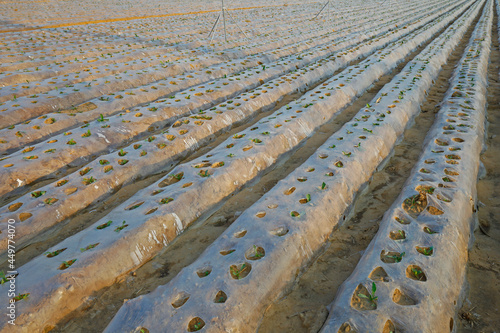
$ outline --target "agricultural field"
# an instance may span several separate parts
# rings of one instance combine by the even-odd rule
[[[220,0],[4,0],[0,2],[0,318],[0,332],[228,332],[293,333],[497,332],[500,325],[500,144],[500,0],[354,0],[350,1],[246,0]]]

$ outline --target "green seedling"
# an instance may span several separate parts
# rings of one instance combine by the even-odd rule
[[[88,131],[84,133],[83,132],[82,137],[90,137],[91,135],[91,131],[89,130],[86,130]]]
[[[164,198],[160,200],[160,203],[163,204],[167,204],[172,201],[174,201],[174,199],[170,197],[166,197],[168,198]]]
[[[262,258],[264,255],[258,251],[258,247],[255,245],[253,245],[254,253],[254,257],[257,258]]]
[[[102,165],[106,165],[110,163],[108,160],[99,160],[99,164]]]
[[[387,256],[387,258],[391,258],[392,259],[397,263],[401,262],[403,257],[404,257],[405,253],[405,252],[400,253],[402,254],[397,255]]]
[[[336,145],[332,145],[327,148],[331,148],[332,149],[336,147]]]
[[[311,200],[311,195],[309,194],[307,194],[306,197],[307,202],[310,202]]]
[[[95,177],[94,179],[92,175],[91,177],[87,178],[85,178],[84,177],[83,182],[85,185],[89,185],[95,182],[96,181]]]
[[[96,227],[98,229],[100,229],[98,230],[104,229],[108,227],[112,224],[112,221],[111,220],[107,222]]]
[[[271,133],[267,131],[265,132],[260,133],[263,135],[268,135]]]
[[[298,217],[300,214],[296,211],[291,211],[290,214],[292,217]]]
[[[324,181],[321,185],[321,190],[324,190],[326,188],[326,184]]]
[[[368,102],[366,105],[367,108],[371,108],[371,106]]]
[[[423,273],[421,270],[420,270],[416,268],[412,268],[411,270],[415,277],[420,280],[421,278],[418,277]]]
[[[109,121],[109,119],[104,118],[103,114],[100,114],[99,118],[97,120],[98,122],[102,122]]]
[[[208,172],[208,170],[201,170],[198,174],[202,177],[209,177],[210,175]]]
[[[428,227],[424,227],[423,231],[424,229],[424,233],[425,232],[429,234],[435,234],[438,232],[433,231]]]
[[[348,152],[342,151],[343,155],[348,156],[346,157],[350,157],[351,156],[351,152]]]
[[[424,191],[429,194],[433,194],[433,193],[435,189],[434,187],[430,187],[428,188],[424,188]]]
[[[231,153],[227,155],[227,157],[231,157],[231,158],[235,156],[235,155]]]
[[[61,270],[63,270],[69,268],[73,263],[77,261],[77,259],[73,259],[68,261],[63,261],[59,268]]]
[[[62,248],[64,249],[60,249],[52,252],[45,252],[44,255],[49,258],[54,257],[58,255],[64,251],[66,250],[66,248]]]
[[[114,231],[117,232],[118,232],[124,229],[124,228],[128,226],[128,224],[126,224],[126,221],[123,221],[121,226],[116,227]]]
[[[196,331],[200,330],[203,326],[203,323],[201,322],[197,322],[197,323],[193,325],[193,327]]]
[[[118,154],[120,156],[124,156],[128,153],[126,152],[122,149],[121,148]]]
[[[21,301],[19,300],[27,299],[29,297],[30,293],[26,293],[24,294],[19,294],[13,298],[14,302]]]
[[[240,274],[245,270],[246,266],[246,264],[242,264],[241,268],[239,270],[236,268],[231,267],[231,271],[232,275],[238,279],[240,279]]]
[[[91,244],[84,248],[79,249],[82,251],[80,252],[84,252],[91,249],[96,247],[96,246],[100,244],[98,243],[94,243],[96,244]]]
[[[73,140],[75,139],[71,139],[66,143],[69,145],[74,145],[77,143]]]
[[[365,128],[362,129],[365,131],[370,133],[374,133],[373,132],[372,130],[369,130]]]
[[[53,205],[52,204],[58,201],[58,199],[54,198],[48,198],[44,200],[45,203],[49,205]]]
[[[358,297],[368,299],[372,304],[374,306],[376,305],[375,302],[378,298],[378,296],[375,296],[376,290],[376,285],[373,281],[372,283],[372,289],[371,293],[368,294],[370,295],[365,295],[360,293],[359,292]]]
[[[0,284],[3,284],[9,281],[9,278],[8,280],[4,272],[2,271],[0,271]]]
[[[407,238],[405,236],[405,234],[402,230],[398,230],[398,232],[402,238],[403,239]]]
[[[45,194],[47,192],[45,191],[34,191],[36,192],[32,192],[31,195],[33,198],[37,198]]]
[[[428,256],[429,256],[433,254],[433,247],[428,247],[430,248],[418,248],[417,251],[422,254]]]

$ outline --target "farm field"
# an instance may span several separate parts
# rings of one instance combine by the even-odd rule
[[[372,332],[496,332],[500,326],[500,85],[500,0],[349,1],[226,0],[223,12],[220,1],[86,0],[4,0],[0,6],[0,118],[0,332],[288,332],[321,333]]]

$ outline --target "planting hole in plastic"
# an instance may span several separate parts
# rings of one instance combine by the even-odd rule
[[[394,240],[402,240],[406,239],[406,234],[404,230],[395,230],[390,232],[390,238]]]
[[[12,212],[13,212],[19,209],[23,204],[24,203],[18,202],[20,203],[11,204],[8,208],[9,211]]]
[[[441,210],[433,206],[429,206],[428,208],[427,206],[427,211],[432,215],[441,215],[445,213]]]
[[[206,266],[197,270],[197,273],[198,277],[203,278],[209,275],[212,271],[212,267],[210,266]]]
[[[182,292],[179,292],[172,303],[171,302],[172,307],[177,308],[178,308],[185,304],[190,297],[190,296],[191,295],[184,291],[180,291]]]
[[[293,193],[296,189],[295,187],[292,187],[290,188],[284,192],[285,195],[289,195]]]
[[[408,306],[417,304],[417,302],[407,294],[399,289],[395,289],[393,295],[392,299],[394,303],[404,306]]]
[[[380,256],[381,261],[388,264],[399,263],[403,258],[405,254],[403,251],[403,253],[392,251],[388,251],[382,250]]]
[[[265,251],[264,248],[261,247],[256,245],[254,245],[248,249],[245,253],[245,258],[248,260],[258,260],[262,259],[265,255]]]
[[[140,202],[137,202],[131,205],[124,209],[127,210],[133,210],[139,207],[143,204],[144,204],[144,201]]]
[[[232,278],[237,280],[245,278],[250,272],[251,270],[251,266],[252,265],[247,262],[243,262],[243,263],[230,266],[229,271]]]
[[[234,233],[234,237],[236,238],[240,238],[245,236],[247,232],[247,230],[241,230],[243,231],[236,232]]]
[[[231,249],[227,250],[223,250],[219,252],[222,256],[225,256],[234,252],[235,252],[235,249]]]
[[[184,172],[181,172],[174,175],[170,175],[164,180],[158,184],[158,187],[162,188],[178,182],[184,177]]]
[[[32,216],[32,214],[30,213],[20,213],[19,216],[20,221],[22,222],[26,220]]]
[[[227,299],[227,296],[225,292],[221,290],[219,290],[215,296],[214,301],[214,303],[225,303]]]
[[[255,216],[259,218],[262,218],[266,216],[266,212],[262,211],[258,212]]]
[[[389,282],[389,277],[387,273],[383,268],[379,266],[380,267],[375,268],[370,274],[369,277],[372,281],[376,281]]]
[[[359,284],[353,294],[351,300],[351,305],[354,309],[362,311],[373,310],[377,309],[377,301],[376,299],[370,300],[370,294],[367,288],[361,284]],[[360,295],[364,295],[365,296],[360,296]]]
[[[200,330],[205,326],[205,322],[199,317],[193,317],[188,324],[188,329],[187,327],[188,332],[195,332]]]
[[[392,333],[396,332],[396,330],[395,326],[391,320],[387,320],[384,326],[382,333]]]
[[[343,323],[339,329],[337,333],[357,333],[357,331],[348,323]]]
[[[289,229],[288,228],[284,226],[280,226],[280,227],[274,229],[270,231],[271,234],[277,236],[281,237],[282,236],[286,235],[289,231]]]
[[[416,265],[409,265],[406,270],[406,276],[411,279],[413,280],[420,281],[427,281],[426,275],[420,267]]]

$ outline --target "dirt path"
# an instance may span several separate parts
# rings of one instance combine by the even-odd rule
[[[322,326],[328,314],[327,306],[332,302],[340,285],[348,278],[356,266],[364,251],[378,230],[378,225],[385,213],[399,194],[400,190],[410,173],[421,152],[421,147],[427,132],[434,122],[435,114],[438,110],[438,104],[442,99],[449,86],[448,81],[463,53],[477,19],[467,32],[460,45],[452,54],[443,68],[435,84],[430,91],[426,101],[422,106],[421,113],[415,120],[415,125],[406,131],[404,138],[396,147],[393,155],[382,170],[374,174],[372,181],[363,193],[359,195],[350,218],[346,222],[329,240],[329,247],[309,268],[298,280],[288,295],[273,304],[267,311],[258,333],[290,332],[303,333],[317,332]]]
[[[493,44],[491,49],[490,62],[488,73],[489,84],[487,100],[488,104],[487,114],[488,126],[486,144],[488,149],[480,156],[486,170],[486,176],[479,180],[477,188],[478,192],[479,208],[478,216],[479,226],[474,234],[475,242],[469,253],[469,262],[467,276],[470,286],[469,295],[459,313],[461,322],[458,332],[463,333],[481,332],[486,333],[498,332],[500,327],[500,301],[498,297],[500,293],[500,172],[498,168],[500,164],[500,54],[498,28],[498,15],[495,15],[493,26]]]

